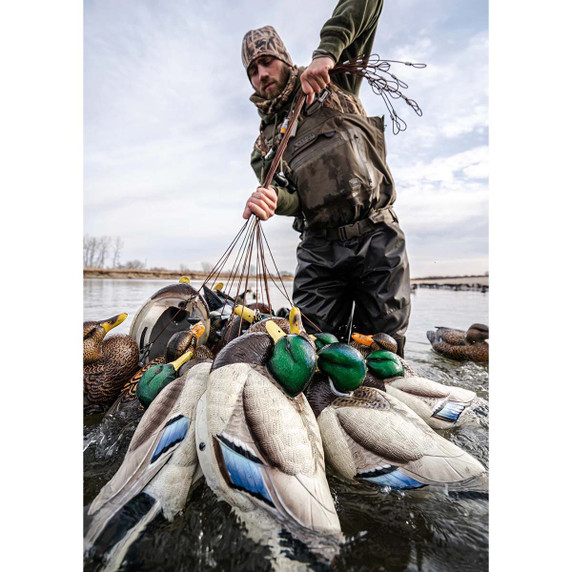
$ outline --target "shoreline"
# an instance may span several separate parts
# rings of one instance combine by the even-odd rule
[[[124,269],[83,268],[83,279],[153,279],[174,280],[178,281],[181,276],[186,275],[192,280],[203,280],[209,276],[208,272],[194,271],[185,272],[170,270],[146,270]],[[443,288],[462,291],[469,290],[489,291],[489,275],[471,275],[469,276],[450,276],[434,277],[412,278],[410,282],[413,290],[420,288]],[[292,281],[294,276],[283,276],[282,281]],[[229,277],[229,273],[220,273],[219,278],[224,279]]]
[[[183,276],[187,276],[192,280],[204,280],[211,274],[207,272],[195,271],[156,270],[120,269],[93,268],[83,268],[83,279],[154,279],[173,280],[178,281]],[[229,272],[221,272],[217,278],[224,279],[229,278]],[[282,281],[293,280],[293,276],[282,276]]]

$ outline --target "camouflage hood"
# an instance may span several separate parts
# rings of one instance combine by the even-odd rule
[[[246,70],[255,59],[265,55],[269,55],[282,61],[291,67],[293,66],[292,60],[282,40],[275,30],[272,26],[264,26],[264,27],[247,32],[243,38],[241,54],[243,64]]]

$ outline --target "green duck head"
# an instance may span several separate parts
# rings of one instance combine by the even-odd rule
[[[395,377],[402,377],[404,374],[404,369],[402,364],[397,355],[389,351],[381,350],[370,353],[366,360],[368,369],[379,379],[387,379]]]
[[[284,391],[290,397],[295,397],[304,391],[308,386],[317,366],[316,352],[311,343],[300,334],[286,334],[274,321],[268,320],[265,324],[266,329],[274,341],[274,348],[271,356],[266,364],[268,370]],[[292,329],[292,318],[290,321]]]
[[[318,351],[330,344],[339,342],[338,338],[334,334],[324,332],[320,332],[310,336],[313,340],[315,344]]]
[[[136,389],[136,396],[146,409],[164,387],[176,379],[178,369],[194,355],[194,347],[174,361],[166,364],[158,364],[153,366],[146,371],[140,379]]]
[[[320,369],[323,373],[327,374],[331,381],[335,390],[340,393],[346,394],[358,388],[362,383],[366,374],[366,364],[364,359],[358,350],[346,343],[334,342],[324,347],[318,351],[318,364]]]

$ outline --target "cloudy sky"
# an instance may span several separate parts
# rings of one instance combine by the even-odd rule
[[[84,233],[93,236],[120,236],[124,243],[120,261],[139,259],[151,267],[179,268],[182,264],[199,270],[202,262],[216,262],[244,222],[241,216],[245,200],[258,183],[249,165],[249,156],[260,120],[248,97],[252,91],[240,60],[241,38],[247,30],[269,24],[276,26],[296,63],[306,66],[319,42],[319,30],[337,3],[332,0],[314,0],[309,12],[307,0],[293,0],[267,3],[263,12],[260,1],[194,0],[145,1],[84,1]],[[386,58],[427,63],[422,71],[398,65],[394,72],[409,85],[408,96],[416,100],[424,112],[420,118],[398,102],[398,113],[408,122],[408,129],[396,136],[387,130],[388,160],[398,191],[396,210],[407,237],[413,277],[481,273],[488,271],[488,4],[486,0],[388,0],[383,9],[373,51]],[[264,227],[280,270],[294,271],[298,234],[291,229],[291,218],[274,216]],[[384,102],[364,84],[360,96],[369,115],[385,114]]]

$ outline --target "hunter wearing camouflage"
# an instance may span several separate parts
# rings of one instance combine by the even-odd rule
[[[242,60],[255,93],[250,98],[257,108],[262,121],[251,157],[251,165],[262,183],[281,138],[281,126],[292,112],[299,89],[306,95],[306,104],[287,146],[281,164],[270,188],[258,188],[247,201],[243,217],[253,214],[265,220],[274,214],[295,216],[294,228],[302,233],[297,252],[298,265],[294,282],[293,301],[309,319],[323,331],[345,336],[353,300],[355,301],[354,330],[367,333],[385,332],[396,338],[402,357],[410,311],[409,266],[403,234],[392,206],[396,198],[392,176],[387,166],[383,118],[367,116],[358,97],[362,77],[342,74],[329,76],[328,71],[338,63],[371,51],[383,0],[341,0],[320,32],[321,41],[308,68],[296,67],[276,31],[270,25],[248,32],[243,39]]]

